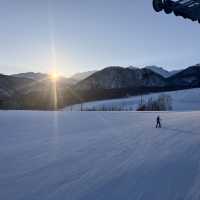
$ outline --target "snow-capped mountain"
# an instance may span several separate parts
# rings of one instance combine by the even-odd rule
[[[153,71],[158,74],[159,74],[164,77],[167,78],[181,71],[179,70],[175,70],[169,71],[164,69],[164,68],[156,66],[146,66],[145,68],[149,69]]]

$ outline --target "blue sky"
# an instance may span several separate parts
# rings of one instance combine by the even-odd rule
[[[76,72],[98,69],[113,65],[127,66],[131,65],[135,66],[154,65],[165,67],[168,69],[178,69],[200,62],[200,47],[199,43],[200,27],[198,23],[162,13],[155,13],[152,8],[152,0],[13,0],[1,0],[0,3],[0,73],[10,74],[30,71],[39,72],[50,72],[55,66],[61,74],[68,76]]]

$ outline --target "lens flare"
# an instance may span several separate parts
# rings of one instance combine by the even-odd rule
[[[54,71],[49,74],[49,79],[50,79],[52,83],[51,82],[52,88],[53,102],[54,110],[57,110],[58,104],[58,93],[57,89],[58,85],[56,84],[58,84],[59,76],[58,72]]]
[[[59,74],[56,72],[52,72],[50,75],[51,80],[56,81],[59,79]]]
[[[57,86],[57,81],[56,83],[57,78],[56,80],[54,76],[53,90],[54,102],[54,110],[57,110],[58,106],[58,99]]]

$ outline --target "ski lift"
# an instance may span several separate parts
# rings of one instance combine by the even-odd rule
[[[186,19],[189,19],[193,21],[198,21],[200,24],[200,0],[153,0],[153,7],[156,12],[160,12],[163,11],[167,14],[174,13],[175,16],[180,16]]]

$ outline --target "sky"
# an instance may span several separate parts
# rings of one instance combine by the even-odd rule
[[[151,0],[0,0],[0,73],[9,74],[19,73],[32,71],[35,72],[50,72],[56,69],[62,75],[69,76],[77,72],[101,69],[107,66],[131,66],[142,67],[148,65],[155,65],[163,67],[169,70],[180,69],[195,64],[200,63],[200,47],[199,43],[200,25],[196,22],[192,22],[179,17],[154,12]]]

